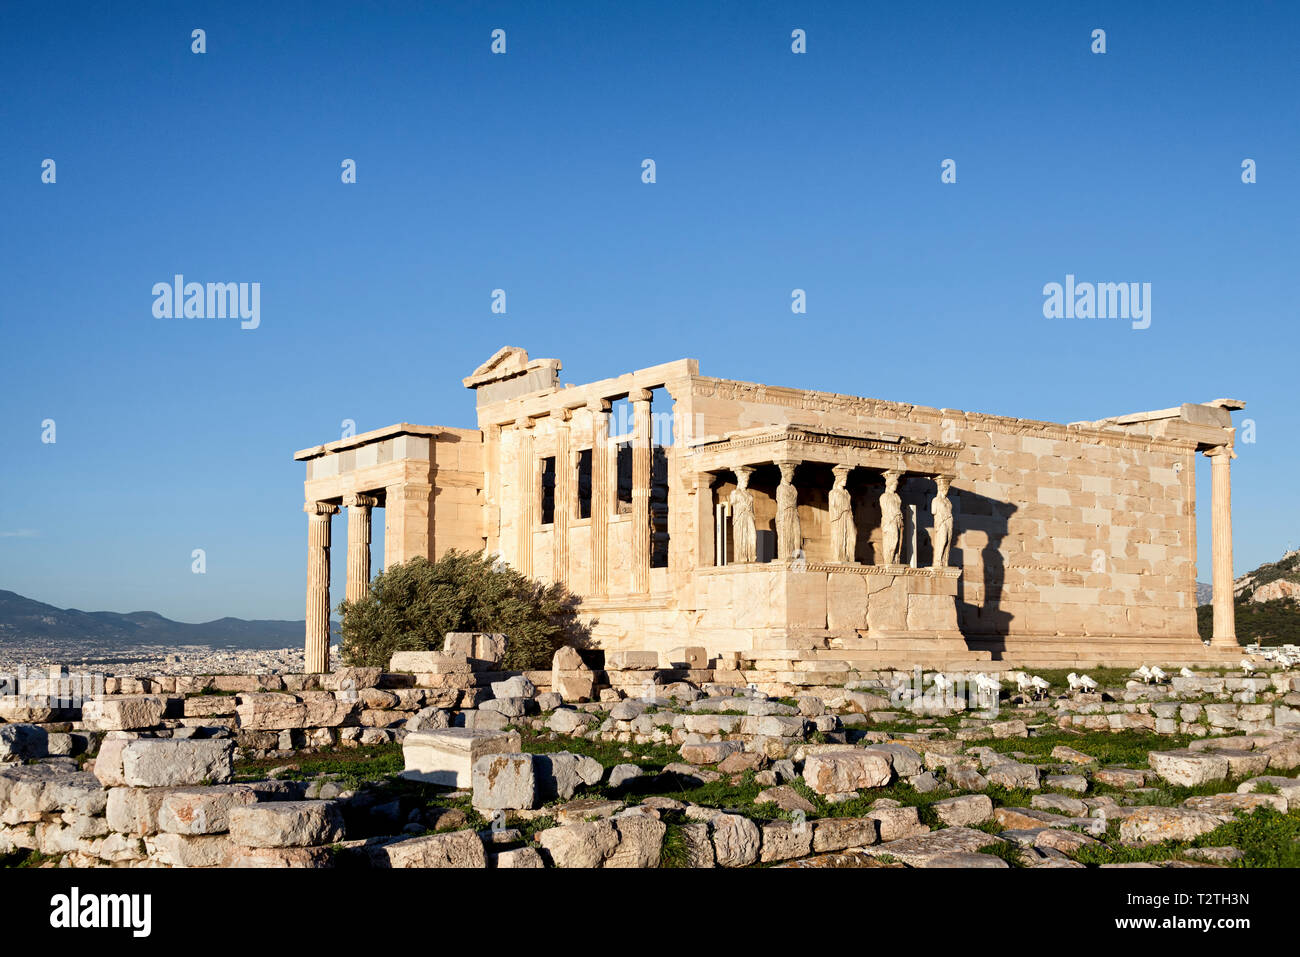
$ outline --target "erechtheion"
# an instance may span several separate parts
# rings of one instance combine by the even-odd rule
[[[297,452],[306,463],[308,671],[328,669],[331,516],[347,508],[347,597],[356,598],[369,586],[372,510],[384,508],[384,565],[455,550],[486,550],[529,576],[563,583],[580,598],[597,643],[607,650],[669,651],[687,646],[746,661],[784,681],[874,667],[961,667],[991,660],[1030,665],[1207,661],[1234,651],[1229,463],[1234,456],[1231,414],[1245,403],[1228,399],[1064,425],[707,377],[687,358],[579,386],[559,384],[560,364],[507,346],[463,380],[476,395],[477,429],[398,424]],[[1214,632],[1208,649],[1197,637],[1195,475],[1199,452],[1212,460]]]

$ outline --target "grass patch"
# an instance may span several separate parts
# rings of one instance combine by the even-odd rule
[[[529,753],[546,754],[565,752],[591,757],[608,769],[618,764],[631,764],[639,766],[648,771],[657,771],[669,763],[680,762],[681,758],[677,748],[668,744],[640,744],[617,742],[593,741],[556,734],[553,738],[551,732],[538,733],[529,728],[516,728],[521,737],[521,749]],[[624,756],[624,752],[630,752],[631,757]]]
[[[8,868],[17,869],[41,867],[58,861],[62,855],[47,855],[35,850],[19,850],[7,855],[0,856],[0,868]]]
[[[1244,858],[1227,866],[1249,868],[1300,868],[1300,813],[1283,814],[1271,808],[1264,807],[1247,814],[1240,814],[1233,820],[1191,841],[1173,841],[1150,845],[1123,845],[1118,843],[1117,827],[1108,833],[1108,844],[1084,846],[1076,852],[1076,860],[1089,865],[1153,862],[1157,863],[1177,859],[1190,848],[1203,847],[1234,846],[1243,851]]]
[[[1002,753],[1020,751],[1029,756],[1026,760],[1036,763],[1060,763],[1051,758],[1051,752],[1055,747],[1063,745],[1090,755],[1102,766],[1117,765],[1139,769],[1148,768],[1147,752],[1186,748],[1193,738],[1185,734],[1164,735],[1149,731],[1132,729],[1119,732],[1101,731],[1075,732],[1054,728],[1026,738],[984,739],[966,742],[967,747],[987,747]]]
[[[291,764],[297,767],[278,775],[278,779],[306,781],[326,774],[338,782],[341,787],[356,788],[367,782],[384,780],[393,777],[405,768],[401,744],[392,743],[356,748],[341,748],[294,756],[289,758],[270,758],[235,761],[234,780],[239,783],[266,779],[272,770]]]
[[[690,868],[690,854],[681,825],[674,823],[667,823],[660,854],[659,867],[664,868]]]

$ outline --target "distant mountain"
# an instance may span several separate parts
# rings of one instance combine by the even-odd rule
[[[305,629],[305,621],[271,620],[247,620],[231,617],[195,624],[174,621],[150,611],[125,613],[105,612],[86,612],[76,609],[63,609],[0,589],[0,644],[24,641],[84,640],[123,645],[138,644],[214,645],[247,648],[275,648],[290,647],[302,642]]]
[[[1208,604],[1212,602],[1213,594],[1213,587],[1211,583],[1196,582],[1196,602],[1198,606]]]
[[[1243,645],[1257,642],[1263,645],[1300,644],[1300,550],[1293,550],[1283,555],[1278,561],[1265,564],[1234,580],[1234,602],[1236,631],[1239,643]],[[1212,610],[1209,604],[1213,593],[1202,596],[1203,583],[1197,583],[1198,627],[1202,638],[1208,639],[1212,631]]]

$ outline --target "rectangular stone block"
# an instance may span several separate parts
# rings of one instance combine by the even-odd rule
[[[389,671],[440,675],[453,674],[469,674],[472,670],[468,656],[437,651],[402,651],[394,654],[390,662]]]
[[[297,847],[325,845],[341,839],[344,834],[342,815],[336,803],[331,801],[300,801],[274,802],[230,808],[230,840],[243,847],[260,848]]]
[[[119,696],[103,696],[84,703],[82,711],[83,723],[88,730],[108,731],[113,730],[140,730],[153,728],[159,725],[167,706],[167,698],[155,695],[123,695]]]
[[[659,668],[658,653],[651,651],[609,651],[605,657],[607,670],[655,670]]]
[[[229,782],[233,774],[234,741],[229,739],[138,739],[130,743],[122,753],[123,780],[127,785],[137,787],[170,787],[225,783]]]
[[[457,788],[471,788],[474,764],[482,755],[519,752],[522,740],[517,732],[510,732],[461,728],[447,728],[409,733],[403,740],[405,767],[401,777]]]
[[[203,788],[178,789],[167,792],[159,805],[157,817],[158,830],[168,833],[190,835],[217,834],[229,829],[229,813],[232,808],[257,803],[259,795],[248,785],[222,785]]]

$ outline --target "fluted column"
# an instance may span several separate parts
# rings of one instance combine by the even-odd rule
[[[1205,452],[1212,462],[1212,553],[1213,619],[1212,646],[1235,650],[1238,646],[1235,629],[1234,593],[1231,515],[1230,460],[1236,456],[1229,444]]]
[[[524,417],[516,422],[517,448],[517,469],[516,535],[517,568],[523,574],[531,577],[533,573],[533,533],[537,509],[536,480],[536,465],[534,454],[533,419]]]
[[[332,516],[339,511],[339,507],[321,502],[309,502],[304,505],[304,510],[308,515],[308,567],[306,601],[305,656],[305,673],[324,673],[329,671],[330,645],[330,537]]]
[[[651,553],[650,499],[651,489],[651,392],[643,389],[635,391],[628,396],[633,408],[634,432],[632,446],[632,523],[631,590],[633,594],[648,594]]]
[[[612,453],[608,439],[609,432],[610,404],[609,400],[599,399],[588,403],[592,418],[591,536],[591,595],[602,597],[608,594],[608,540],[611,497]]]
[[[349,494],[344,496],[344,504],[348,510],[347,541],[347,571],[345,599],[350,602],[356,602],[365,598],[369,591],[371,564],[372,508],[378,504],[378,497],[366,494]]]
[[[552,568],[552,578],[554,582],[567,583],[569,564],[569,529],[574,507],[574,472],[570,449],[570,425],[571,413],[569,409],[558,409],[555,414],[555,489]]]

